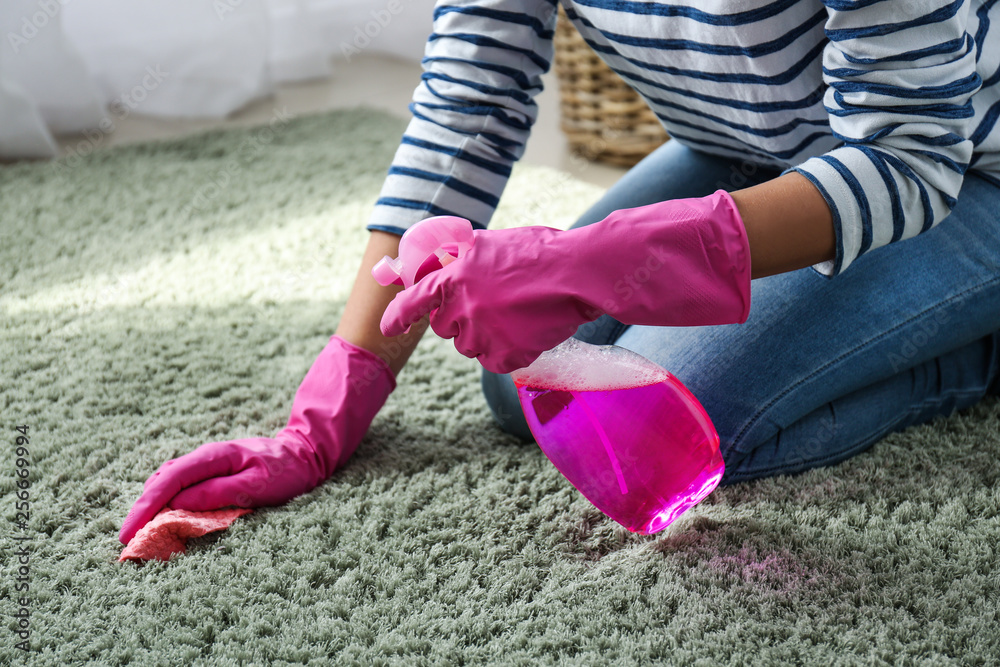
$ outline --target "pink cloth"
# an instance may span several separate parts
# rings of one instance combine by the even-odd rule
[[[185,553],[187,539],[226,529],[238,517],[253,511],[252,509],[236,508],[206,511],[173,510],[165,508],[135,534],[121,554],[119,561],[169,560],[174,553]]]
[[[203,444],[193,451],[165,462],[145,481],[143,493],[132,506],[121,527],[119,541],[125,544],[164,507],[197,511],[205,511],[232,506],[253,507],[281,505],[321,484],[346,462],[363,438],[378,411],[397,384],[390,366],[376,354],[334,334],[308,371],[295,396],[287,425],[272,438],[258,437]]]

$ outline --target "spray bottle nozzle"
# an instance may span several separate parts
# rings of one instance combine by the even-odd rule
[[[377,283],[384,286],[395,284],[409,288],[426,275],[462,257],[472,248],[475,239],[473,226],[469,220],[455,216],[436,216],[420,221],[404,232],[400,240],[398,257],[394,259],[386,256],[373,267],[372,274]]]

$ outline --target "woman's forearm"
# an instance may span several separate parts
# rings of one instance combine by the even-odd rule
[[[836,243],[832,215],[826,201],[814,185],[800,173],[790,172],[764,183],[731,193],[745,225],[750,248],[753,279],[803,268],[835,258]]]
[[[388,304],[402,288],[397,286],[382,287],[376,283],[371,274],[371,269],[378,260],[387,255],[394,257],[398,255],[399,236],[385,232],[373,231],[371,235],[343,314],[337,329],[336,334],[353,344],[375,353],[388,363],[394,374],[398,375],[427,327],[427,318],[414,324],[408,333],[390,339],[382,335],[379,324],[383,313]]]
[[[746,229],[750,250],[753,279],[806,267],[835,258],[835,236],[831,212],[824,198],[808,179],[794,171],[767,182],[731,193]],[[377,284],[371,276],[371,267],[385,255],[395,257],[398,253],[399,235],[375,231],[371,235],[336,333],[351,343],[371,351],[385,360],[395,374],[399,373],[429,325],[426,318],[413,325],[408,333],[390,339],[381,333],[380,322],[386,307],[402,288],[397,286],[383,287]]]

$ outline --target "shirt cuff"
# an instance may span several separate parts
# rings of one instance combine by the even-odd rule
[[[843,272],[861,253],[861,241],[860,208],[856,197],[843,177],[835,167],[823,159],[814,157],[787,171],[794,171],[809,179],[825,199],[830,209],[833,221],[835,236],[835,259],[814,264],[811,268],[824,277],[831,278]]]

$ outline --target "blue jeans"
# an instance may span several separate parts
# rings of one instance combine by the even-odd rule
[[[723,484],[831,465],[860,453],[888,434],[972,406],[997,387],[1000,374],[1000,187],[969,173],[950,217],[919,237],[872,251],[856,260],[842,275],[829,279],[808,268],[752,281],[750,318],[744,324],[704,327],[627,326],[607,316],[580,327],[575,337],[594,344],[613,344],[635,351],[676,375],[698,398],[716,426],[726,467]],[[705,196],[719,189],[735,190],[774,178],[781,173],[752,164],[704,154],[670,141],[634,167],[576,222],[576,227],[603,220],[611,211],[672,199]],[[484,372],[482,382],[488,404],[504,431],[531,439],[510,377]]]

